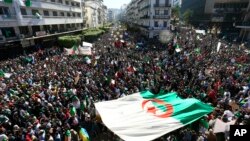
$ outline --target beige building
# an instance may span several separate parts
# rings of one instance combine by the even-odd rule
[[[89,27],[99,27],[104,25],[107,21],[107,8],[103,3],[101,0],[85,0],[84,3],[84,8],[85,6],[84,10],[86,19],[86,25],[87,29]]]
[[[132,0],[130,4],[127,7],[127,22],[130,23],[134,24],[139,26],[143,34],[151,38],[159,36],[161,30],[169,30],[170,25],[171,5],[171,0]]]

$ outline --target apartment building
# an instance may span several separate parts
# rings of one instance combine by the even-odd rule
[[[193,16],[191,19],[191,23],[195,26],[201,26],[208,29],[214,28],[218,29],[219,33],[221,33],[225,35],[233,34],[237,35],[239,33],[239,29],[235,28],[235,23],[241,22],[244,18],[244,15],[246,11],[249,4],[249,0],[182,0],[182,3],[181,10],[183,14],[187,9],[189,9],[193,11]]]
[[[0,43],[4,44],[11,42],[20,42],[21,40],[23,46],[27,46],[34,45],[34,40],[40,38],[66,33],[64,34],[78,31],[83,28],[83,20],[82,7],[81,0],[0,0]]]
[[[241,30],[240,34],[240,38],[241,36],[244,41],[244,39],[248,41],[249,45],[250,43],[250,3],[249,1],[248,7],[245,13],[244,12],[244,17],[242,21],[238,22],[235,24],[236,28],[239,28]]]
[[[88,17],[86,21],[86,27],[99,27],[106,23],[107,21],[108,12],[107,7],[103,4],[102,0],[85,0],[85,10],[86,14],[85,12],[86,17]]]
[[[171,0],[132,0],[130,4],[128,5],[127,10],[127,21],[136,25],[138,25],[144,35],[149,37],[150,38],[156,37],[159,36],[161,30],[169,30],[170,25],[171,5]]]

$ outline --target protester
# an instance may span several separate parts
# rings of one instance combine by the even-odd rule
[[[212,104],[215,108],[214,112],[203,120],[210,124],[206,127],[198,121],[189,127],[186,127],[167,135],[158,140],[215,140],[220,141],[219,133],[213,133],[215,119],[221,119],[224,123],[236,120],[235,124],[245,125],[250,123],[250,77],[249,54],[243,51],[246,49],[242,45],[239,49],[236,44],[230,45],[223,41],[219,51],[216,50],[218,39],[209,35],[202,36],[197,39],[197,34],[192,31],[181,31],[169,44],[162,44],[157,41],[144,40],[140,34],[126,31],[126,40],[123,44],[115,39],[108,32],[99,38],[101,39],[94,43],[94,48],[92,56],[67,56],[58,48],[45,49],[27,56],[21,56],[15,59],[2,61],[0,65],[0,99],[1,103],[0,110],[0,140],[21,141],[38,140],[73,141],[80,140],[80,132],[81,128],[85,128],[91,140],[101,140],[110,141],[117,140],[117,137],[112,133],[102,124],[94,106],[94,102],[116,99],[137,92],[147,90],[152,90],[155,94],[162,90],[169,92],[176,91],[182,98],[189,98],[193,97],[207,103]],[[137,43],[140,43],[140,50],[136,49]],[[176,52],[177,45],[182,51]]]

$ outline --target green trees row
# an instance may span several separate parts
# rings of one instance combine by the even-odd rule
[[[102,26],[104,27],[96,28],[90,28],[86,30],[84,30],[81,34],[77,35],[72,35],[62,36],[58,38],[58,42],[61,47],[70,48],[74,46],[74,45],[78,45],[81,44],[82,39],[83,40],[88,42],[92,42],[98,39],[100,36],[101,35],[109,30],[109,27],[107,26]]]
[[[171,9],[172,10],[171,13],[172,20],[172,24],[175,25],[182,20],[183,21],[185,25],[189,25],[192,17],[193,15],[193,11],[189,9],[188,9],[183,13],[182,14],[179,6],[176,6]]]

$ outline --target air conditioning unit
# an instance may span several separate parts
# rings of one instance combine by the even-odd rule
[[[5,42],[6,40],[7,39],[3,36],[0,36],[0,42]]]

